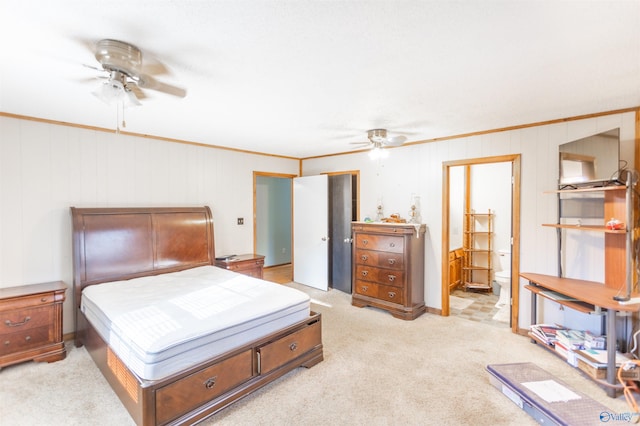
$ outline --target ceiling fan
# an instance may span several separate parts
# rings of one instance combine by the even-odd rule
[[[106,80],[94,94],[108,104],[121,101],[127,106],[140,105],[139,99],[147,98],[143,89],[153,90],[178,97],[186,97],[185,89],[162,82],[154,78],[152,74],[163,74],[167,72],[166,68],[159,63],[149,65],[144,63],[142,51],[134,45],[122,41],[111,39],[102,39],[95,44],[95,57],[102,68],[89,66],[87,67],[108,73]]]
[[[388,137],[388,131],[385,129],[372,129],[367,131],[367,136],[370,141],[357,142],[353,142],[350,144],[359,145],[371,145],[371,148],[376,149],[381,149],[387,146],[399,146],[403,144],[407,139],[404,135],[400,135],[392,137]]]

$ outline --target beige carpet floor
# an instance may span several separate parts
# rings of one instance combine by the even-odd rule
[[[230,425],[518,425],[537,424],[529,416],[489,383],[489,375],[485,369],[488,364],[533,362],[573,388],[607,406],[612,413],[630,412],[623,398],[609,398],[601,388],[551,353],[530,343],[528,338],[512,334],[508,328],[493,327],[460,318],[425,314],[413,321],[402,321],[381,310],[370,308],[358,308],[350,306],[350,295],[337,291],[322,292],[294,284],[289,284],[308,292],[314,300],[313,308],[323,315],[324,361],[310,369],[299,368],[207,420],[203,424]],[[0,425],[130,425],[134,423],[83,348],[78,349],[69,344],[67,359],[54,363],[24,363],[0,370]]]

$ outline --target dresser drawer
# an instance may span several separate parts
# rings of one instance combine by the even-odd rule
[[[25,309],[0,312],[0,335],[18,332],[16,331],[26,330],[42,326],[48,326],[54,321],[54,311],[52,306],[41,306],[43,307],[27,308]]]
[[[357,294],[374,298],[378,298],[378,284],[371,282],[359,280],[356,280],[354,287],[354,293]]]
[[[379,235],[373,234],[357,234],[355,247],[359,249],[364,249],[382,251],[397,253],[403,253],[404,249],[404,238],[400,236]]]
[[[47,324],[39,327],[31,327],[28,329],[23,329],[10,333],[2,334],[0,337],[0,355],[3,355],[20,352],[35,348],[51,343],[55,343],[54,339],[50,332],[50,328]]]
[[[361,264],[401,270],[404,269],[404,256],[400,253],[395,253],[381,252],[369,250],[358,250],[356,252],[356,263]]]
[[[400,304],[404,304],[404,290],[401,288],[389,286],[381,285],[378,288],[378,298],[390,302]]]
[[[247,350],[204,370],[186,377],[172,384],[158,390],[156,396],[156,415],[158,424],[163,424],[215,397],[236,386],[248,380],[253,376],[252,351]]]
[[[316,322],[300,330],[284,336],[273,342],[258,348],[258,352],[260,361],[260,374],[265,374],[277,368],[302,355],[321,344],[321,321]]]
[[[404,271],[400,270],[396,270],[373,267],[365,265],[356,265],[355,275],[358,279],[393,286],[404,286]]]

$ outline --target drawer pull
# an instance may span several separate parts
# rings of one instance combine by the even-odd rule
[[[6,340],[8,341],[4,341],[4,345],[7,346],[11,345],[10,344],[10,341]]]
[[[396,262],[396,260],[394,259],[389,259],[388,262],[390,265],[394,265]]]
[[[361,289],[362,292],[364,293],[368,291],[368,286],[362,286]]]
[[[368,244],[368,240],[364,239],[362,241],[363,245],[367,245]]]
[[[389,299],[390,298],[394,298],[396,295],[396,293],[394,292],[388,292]]]
[[[216,384],[217,376],[214,376],[205,381],[204,384],[205,388],[210,389],[214,388],[215,384]]]
[[[48,298],[47,297],[43,297],[40,299],[42,303],[47,302]]]
[[[394,275],[388,275],[388,277],[389,281],[394,282],[396,278],[396,276]]]
[[[391,247],[395,247],[395,243],[390,243],[389,246]]]
[[[25,339],[25,341],[29,342],[31,340],[31,336],[26,336]]]
[[[368,255],[362,255],[361,258],[362,261],[367,261],[368,259]]]
[[[291,343],[289,347],[290,351],[294,351],[296,350],[298,345],[297,346],[297,342],[292,342],[294,343]]]
[[[368,275],[368,271],[367,270],[363,270],[362,272],[361,270],[361,274],[364,278],[365,277]]]
[[[31,319],[28,315],[22,322],[13,322],[10,320],[5,320],[5,324],[10,327],[15,327],[24,325]]]

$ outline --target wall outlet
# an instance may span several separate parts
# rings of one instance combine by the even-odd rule
[[[244,223],[244,218],[237,218],[237,224],[239,225],[243,225]]]

